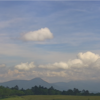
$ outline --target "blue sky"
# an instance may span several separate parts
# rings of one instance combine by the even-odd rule
[[[100,2],[98,1],[80,1],[82,2],[76,1],[13,1],[0,1],[0,57],[0,63],[1,73],[0,78],[2,79],[1,82],[13,79],[31,79],[35,77],[40,77],[44,79],[45,80],[52,82],[59,81],[82,80],[97,80],[100,78],[98,77],[96,78],[92,77],[99,74],[96,74],[98,69],[99,69],[99,63],[100,47],[100,11]],[[89,74],[84,75],[85,70],[87,70]],[[81,67],[77,68],[76,65]],[[4,70],[4,73],[2,73],[2,70]],[[76,78],[73,78],[73,76],[76,76]],[[86,62],[86,58],[87,60],[89,63]],[[88,66],[88,71],[87,68],[87,67],[84,66]],[[93,67],[89,66],[93,65]],[[77,77],[78,72],[79,74]]]

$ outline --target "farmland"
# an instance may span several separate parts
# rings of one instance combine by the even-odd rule
[[[63,95],[65,96],[61,95],[28,95],[26,96],[18,96],[9,98],[1,99],[2,100],[100,100],[100,96],[67,96]]]

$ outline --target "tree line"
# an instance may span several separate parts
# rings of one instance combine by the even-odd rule
[[[83,90],[81,91],[75,88],[73,89],[74,90],[70,89],[66,91],[62,91],[55,89],[51,86],[52,87],[48,88],[41,86],[35,86],[30,89],[22,89],[24,88],[20,89],[19,88],[16,84],[16,86],[11,88],[2,86],[0,86],[0,98],[3,98],[18,95],[16,96],[30,95],[86,95],[84,96],[89,95],[96,95],[100,96],[100,93],[91,93],[87,90]]]

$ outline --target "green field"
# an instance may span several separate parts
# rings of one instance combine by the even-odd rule
[[[31,95],[27,96],[23,96],[17,97],[19,96],[10,98],[0,99],[1,100],[100,100],[100,96],[69,96],[55,95]]]

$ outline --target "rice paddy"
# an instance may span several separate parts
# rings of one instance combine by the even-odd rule
[[[100,100],[100,96],[74,96],[60,95],[29,95],[27,96],[18,96],[9,98],[1,99],[0,100]]]

